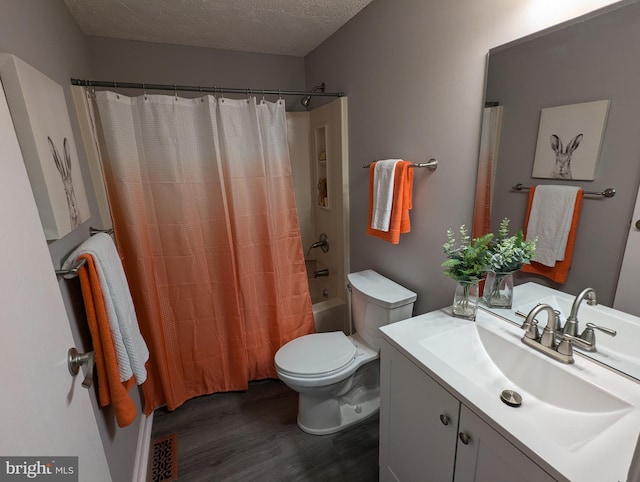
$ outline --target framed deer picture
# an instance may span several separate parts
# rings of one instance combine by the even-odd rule
[[[596,101],[542,109],[541,114],[533,168],[532,177],[568,180],[584,180],[591,181],[595,179],[610,101],[606,100]]]
[[[61,238],[90,218],[90,212],[63,89],[60,85],[17,57],[7,54],[0,54],[0,80],[5,91],[13,121],[45,235],[47,240],[55,240]]]

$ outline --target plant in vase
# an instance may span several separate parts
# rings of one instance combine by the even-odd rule
[[[443,246],[443,250],[448,259],[442,263],[445,275],[457,281],[452,310],[453,316],[474,320],[476,315],[478,295],[478,283],[486,271],[488,261],[489,245],[494,235],[490,233],[478,238],[471,239],[464,224],[463,224],[460,228],[460,238],[459,242],[455,239],[453,231],[449,229],[447,233],[448,240]]]
[[[491,307],[506,308],[511,308],[513,299],[513,273],[521,269],[524,265],[529,263],[535,254],[536,244],[533,240],[525,241],[523,231],[519,230],[515,235],[510,236],[508,231],[509,219],[505,218],[501,223],[497,239],[489,245],[489,260],[488,265],[489,271],[484,288],[483,297],[486,304]]]

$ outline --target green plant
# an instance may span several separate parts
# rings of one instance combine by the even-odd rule
[[[535,240],[525,241],[522,229],[512,236],[508,235],[509,218],[502,219],[497,240],[489,244],[489,269],[497,273],[504,273],[516,271],[522,268],[523,265],[529,263],[535,254],[536,244]]]
[[[458,244],[451,229],[447,230],[447,236],[448,240],[443,246],[443,251],[448,259],[443,262],[442,266],[446,275],[458,281],[476,281],[480,279],[487,270],[489,258],[489,244],[493,238],[492,232],[478,238],[471,239],[464,224],[460,228],[460,240]]]

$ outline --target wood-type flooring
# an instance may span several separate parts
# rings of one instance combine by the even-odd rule
[[[309,435],[301,431],[296,424],[298,394],[278,380],[264,380],[250,383],[248,391],[213,394],[190,400],[171,413],[164,408],[156,410],[153,423],[152,440],[177,432],[178,462],[178,480],[182,482],[273,481],[289,481],[294,482],[317,481],[374,482],[378,480],[378,415],[335,434],[320,436]]]

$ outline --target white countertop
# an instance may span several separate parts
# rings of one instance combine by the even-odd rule
[[[451,345],[469,343],[470,338],[457,335],[470,332],[465,326],[473,322],[452,317],[445,309],[418,316],[382,327],[383,338],[397,348],[475,413],[554,477],[578,482],[595,481],[625,481],[640,430],[640,384],[588,359],[576,356],[574,364],[566,365],[555,361],[520,343],[524,331],[486,311],[480,309],[475,323],[514,343],[518,343],[535,355],[552,363],[544,369],[566,371],[567,376],[577,376],[620,400],[625,409],[608,412],[592,413],[586,411],[575,412],[551,405],[537,398],[522,386],[506,386],[504,376],[483,379],[484,374],[462,373],[458,362],[448,363],[446,356],[464,355],[465,351],[478,351],[476,347],[472,350],[462,345],[439,354],[425,348],[424,340],[432,338],[430,343]],[[516,389],[523,397],[522,406],[516,408],[507,406],[499,398],[501,389]],[[581,428],[588,428],[584,439],[578,440],[582,433]],[[469,363],[470,371],[480,369]],[[535,372],[532,376],[545,376]]]

